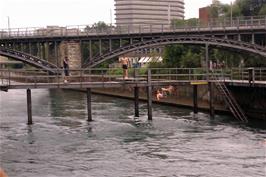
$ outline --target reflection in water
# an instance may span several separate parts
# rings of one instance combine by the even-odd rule
[[[228,116],[217,116],[214,120],[210,120],[207,114],[201,113],[197,115],[192,114],[190,110],[158,105],[154,104],[153,114],[155,119],[151,122],[147,121],[146,103],[140,103],[140,118],[134,118],[134,105],[132,101],[101,96],[92,96],[93,122],[86,122],[86,95],[82,93],[63,90],[32,90],[33,112],[33,119],[34,123],[31,127],[26,125],[26,91],[17,90],[6,93],[0,92],[0,111],[0,155],[1,165],[11,177],[58,177],[71,176],[75,177],[124,176],[157,176],[192,176],[217,177],[232,176],[236,177],[251,176],[265,176],[265,128],[253,124],[249,126],[232,121]]]

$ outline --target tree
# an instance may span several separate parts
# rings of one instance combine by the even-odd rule
[[[258,15],[266,15],[266,4],[261,7],[259,12]]]

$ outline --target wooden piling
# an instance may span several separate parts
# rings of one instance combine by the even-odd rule
[[[148,104],[147,102],[148,106],[147,104],[148,108],[148,120],[152,120],[152,93],[151,78],[151,71],[149,68],[148,72],[147,81],[148,81],[147,92],[147,98]]]
[[[193,85],[193,106],[194,104],[193,109],[194,113],[197,114],[198,112],[198,98],[197,100],[198,94],[198,86],[197,85]]]
[[[134,96],[135,110],[135,117],[139,117],[139,87],[134,87]]]
[[[91,108],[92,110],[91,103],[91,88],[87,88],[87,111],[88,117],[87,121],[91,122],[92,120],[92,112]]]
[[[28,125],[32,125],[33,124],[32,117],[32,107],[31,94],[31,90],[29,89],[27,89],[27,107],[28,121]]]
[[[213,101],[213,83],[209,82],[208,81],[209,95],[209,103],[210,117],[213,118],[214,118],[215,115],[215,111]]]

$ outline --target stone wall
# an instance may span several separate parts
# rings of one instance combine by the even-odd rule
[[[68,57],[69,61],[69,64],[70,70],[76,69],[80,69],[81,67],[81,53],[80,42],[72,41],[65,41],[61,43],[60,42],[59,49],[59,62],[61,65],[61,66],[63,65],[63,61],[65,57]]]

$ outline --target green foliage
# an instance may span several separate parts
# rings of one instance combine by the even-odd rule
[[[197,26],[199,21],[197,18],[190,18],[192,19],[183,20],[179,19],[175,19],[171,21],[171,24],[172,28],[175,28],[187,26]]]
[[[185,68],[190,67],[200,67],[201,59],[203,55],[203,52],[201,48],[196,46],[187,46],[175,44],[176,45],[170,45],[165,48],[163,56],[164,60],[163,61],[164,67],[168,67],[171,68],[175,67],[179,68],[181,67]]]
[[[232,8],[230,4],[224,4],[222,3],[218,0],[214,0],[212,4],[209,7],[209,13],[211,18],[228,17],[230,17],[231,15],[231,7],[232,9],[232,15],[234,17],[245,16],[249,16],[266,15],[266,5],[264,4],[261,5],[252,0],[237,0],[232,4]]]
[[[201,63],[201,59],[200,54],[192,52],[192,51],[190,48],[185,54],[181,56],[180,66],[183,68],[195,68],[200,67]]]
[[[259,15],[266,15],[266,4],[262,6],[258,14]]]

